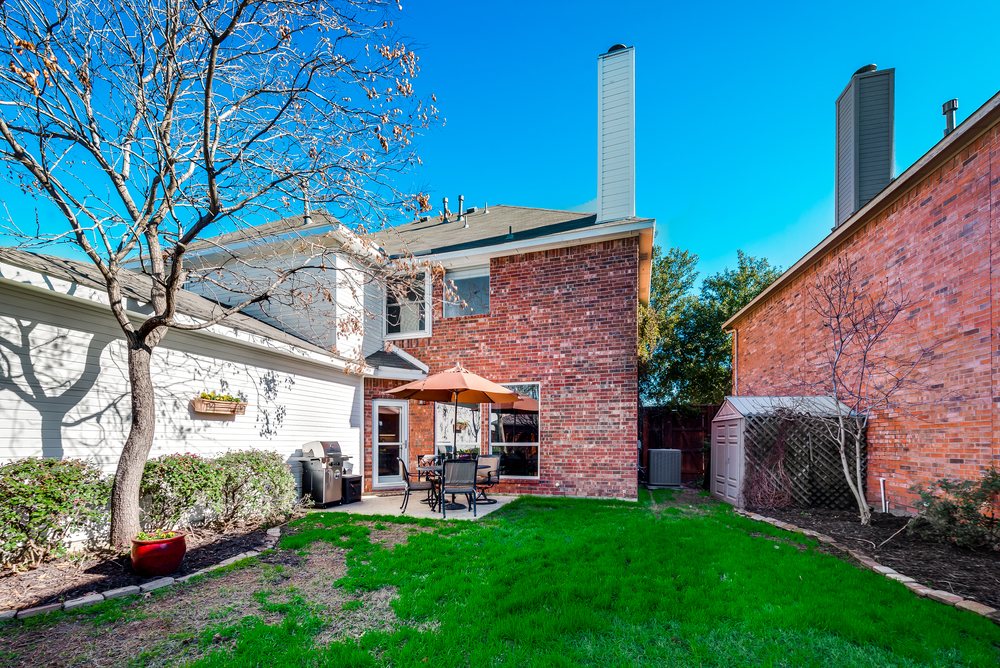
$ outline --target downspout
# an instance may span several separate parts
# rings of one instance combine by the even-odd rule
[[[733,396],[739,396],[738,385],[738,352],[739,348],[738,339],[738,329],[734,328],[733,330],[733,388],[732,392]]]

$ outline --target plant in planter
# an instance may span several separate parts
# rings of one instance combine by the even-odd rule
[[[178,570],[186,552],[186,533],[177,531],[158,530],[150,533],[141,532],[132,540],[131,559],[134,570],[142,576],[157,576],[168,575]]]
[[[455,426],[456,430],[456,431],[460,432],[465,431],[468,427],[468,423],[465,421],[458,421]]]
[[[247,403],[237,396],[210,391],[212,392],[202,392],[199,397],[193,398],[192,403],[193,409],[197,412],[206,413],[229,414],[245,414]]]

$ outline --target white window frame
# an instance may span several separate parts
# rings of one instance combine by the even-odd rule
[[[488,286],[490,281],[490,267],[486,265],[481,266],[456,270],[447,270],[445,274],[445,281],[450,280],[458,280],[470,278],[487,278]],[[463,317],[472,315],[479,316],[485,316],[490,314],[489,310],[483,313],[463,313],[453,316],[449,316],[445,315],[445,292],[448,288],[446,283],[442,290],[442,318],[452,318]],[[492,294],[490,289],[489,299],[492,303]]]
[[[500,480],[514,480],[539,481],[541,477],[542,463],[541,437],[542,429],[542,395],[543,383],[539,381],[524,381],[518,382],[499,383],[505,387],[510,388],[513,386],[530,385],[534,385],[538,386],[539,405],[538,422],[538,441],[532,445],[537,446],[538,456],[537,466],[538,474],[534,476],[516,476],[503,474]],[[492,426],[491,416],[493,404],[489,404],[489,412],[487,416],[487,439],[488,453],[493,455]],[[502,447],[504,443],[496,444]]]
[[[423,332],[400,333],[387,333],[388,325],[387,306],[388,290],[383,290],[381,295],[382,315],[382,332],[383,340],[400,340],[432,337],[433,308],[433,278],[430,271],[424,270],[424,294],[425,328]]]

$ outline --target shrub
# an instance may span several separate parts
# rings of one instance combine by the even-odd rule
[[[166,455],[146,461],[141,484],[141,495],[150,499],[143,520],[145,527],[156,529],[174,527],[183,520],[187,522],[189,514],[200,504],[217,510],[221,503],[224,472],[216,462],[189,453]]]
[[[261,520],[290,512],[296,500],[296,488],[293,475],[277,452],[249,450],[245,451],[229,451],[214,461],[224,472],[219,512],[221,524],[228,526],[237,521]]]
[[[953,481],[947,478],[937,481],[933,487],[926,489],[919,485],[911,488],[920,495],[923,510],[909,522],[909,529],[918,535],[929,536],[971,549],[995,547],[1000,543],[1000,517],[997,512],[1000,499],[1000,472],[994,467],[984,473],[980,481]]]
[[[57,556],[65,551],[64,539],[72,531],[83,528],[88,522],[98,521],[104,513],[110,494],[110,484],[96,465],[80,460],[67,460],[28,458],[0,465],[0,561],[6,569],[21,565],[36,566],[49,556]]]

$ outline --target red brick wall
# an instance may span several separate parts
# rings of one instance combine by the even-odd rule
[[[934,359],[924,369],[919,381],[930,390],[910,390],[901,397],[906,403],[920,407],[897,414],[878,414],[869,430],[868,500],[879,507],[879,477],[885,477],[890,507],[896,510],[913,511],[916,497],[908,488],[946,477],[967,479],[979,477],[981,471],[1000,459],[997,430],[997,404],[1000,400],[995,312],[1000,278],[1000,168],[1000,128],[994,126],[821,259],[736,324],[738,330],[737,391],[739,395],[796,394],[793,378],[809,378],[809,359],[817,354],[823,338],[808,307],[807,286],[837,266],[838,256],[857,264],[861,280],[900,282],[906,295],[917,303],[896,331],[898,335],[889,351],[904,353],[940,340]]]
[[[494,489],[501,492],[636,499],[638,240],[628,239],[493,259],[490,268],[490,313],[444,319],[440,310],[441,283],[434,284],[433,337],[392,342],[429,366],[431,374],[448,369],[458,360],[471,371],[499,383],[540,382],[539,479],[513,481]],[[433,405],[409,402],[409,435],[411,467],[419,455],[433,453]],[[368,380],[365,391],[365,473],[368,486],[371,480],[371,428],[372,400],[400,382]],[[484,453],[488,443],[488,410],[483,410],[482,445]]]

